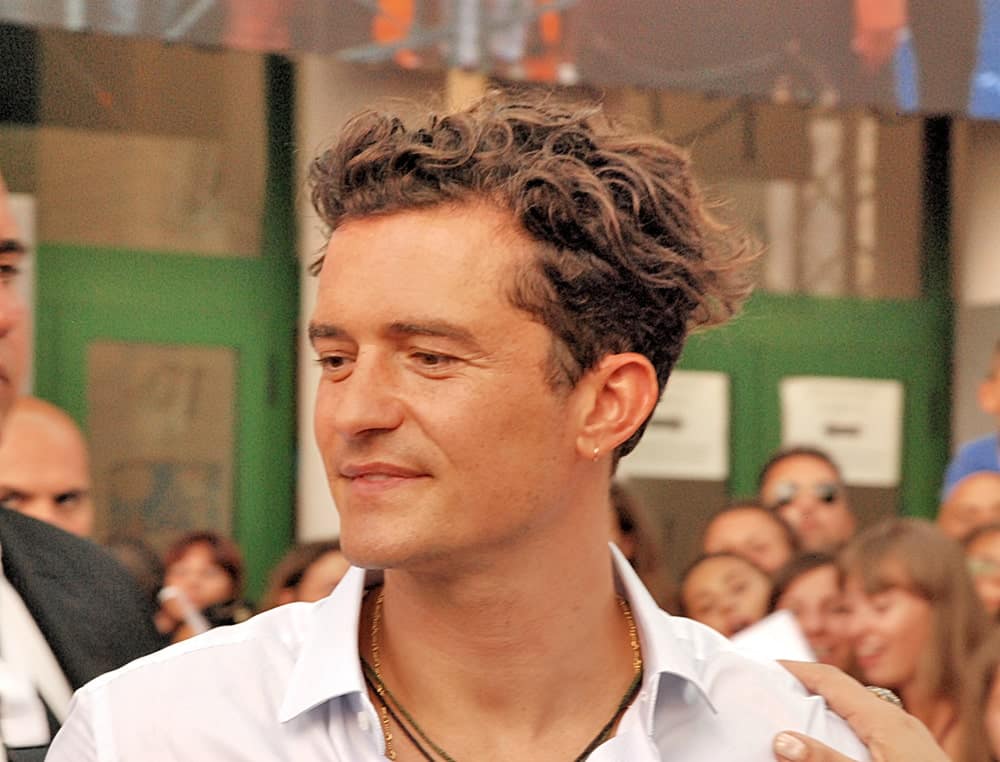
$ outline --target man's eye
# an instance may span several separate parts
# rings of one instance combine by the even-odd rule
[[[412,355],[420,364],[426,367],[440,367],[447,364],[453,359],[446,355],[427,352],[416,352]]]
[[[14,280],[21,274],[21,268],[12,264],[0,264],[0,281],[7,282]]]
[[[75,492],[64,493],[57,496],[56,502],[60,507],[69,508],[74,508],[82,502],[83,498],[83,493],[74,491]]]
[[[14,492],[12,493],[0,494],[0,507],[15,509],[21,505],[24,501],[23,495]]]
[[[346,360],[343,356],[331,355],[317,358],[316,363],[324,370],[339,370],[345,365]]]

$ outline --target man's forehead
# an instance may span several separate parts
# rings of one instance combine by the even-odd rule
[[[18,228],[11,208],[7,189],[2,177],[0,175],[0,243],[5,242],[16,242],[20,241],[21,235]]]
[[[450,258],[466,253],[473,255],[463,259],[464,270],[471,272],[497,266],[503,267],[533,259],[538,253],[538,244],[523,228],[509,211],[487,202],[471,201],[459,204],[447,204],[350,218],[332,231],[317,270],[321,282],[346,259],[356,259],[361,263],[369,263],[383,254],[395,258],[409,255],[429,268],[447,262]]]

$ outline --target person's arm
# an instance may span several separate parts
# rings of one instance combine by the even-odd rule
[[[870,72],[876,72],[892,58],[899,41],[899,32],[907,23],[907,5],[905,0],[854,0],[855,28],[853,46],[855,51]]]
[[[804,684],[808,690],[823,697],[830,708],[844,719],[868,748],[874,762],[948,762],[949,758],[935,741],[928,729],[918,720],[895,706],[877,697],[858,682],[831,665],[782,661],[782,665]],[[802,733],[785,731],[775,736],[774,747],[775,759],[779,762],[853,762],[847,757]]]

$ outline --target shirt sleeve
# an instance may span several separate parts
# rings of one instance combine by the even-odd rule
[[[93,695],[78,690],[71,702],[66,720],[53,740],[45,762],[112,762],[112,758],[101,753],[98,748],[94,719]]]

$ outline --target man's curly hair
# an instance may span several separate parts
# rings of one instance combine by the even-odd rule
[[[539,243],[536,261],[513,277],[509,295],[512,304],[532,315],[554,333],[551,383],[571,386],[610,353],[638,352],[655,366],[661,394],[690,330],[726,321],[737,311],[750,290],[749,265],[758,253],[750,240],[711,218],[683,151],[659,138],[634,134],[608,121],[598,105],[565,104],[553,97],[515,96],[493,91],[468,108],[449,114],[428,113],[410,126],[398,116],[374,110],[363,111],[348,122],[336,143],[311,165],[312,202],[331,232],[348,220],[442,205],[489,203],[509,212],[528,236]],[[618,448],[618,457],[632,451],[646,425]],[[322,257],[312,266],[315,273],[322,267]]]

